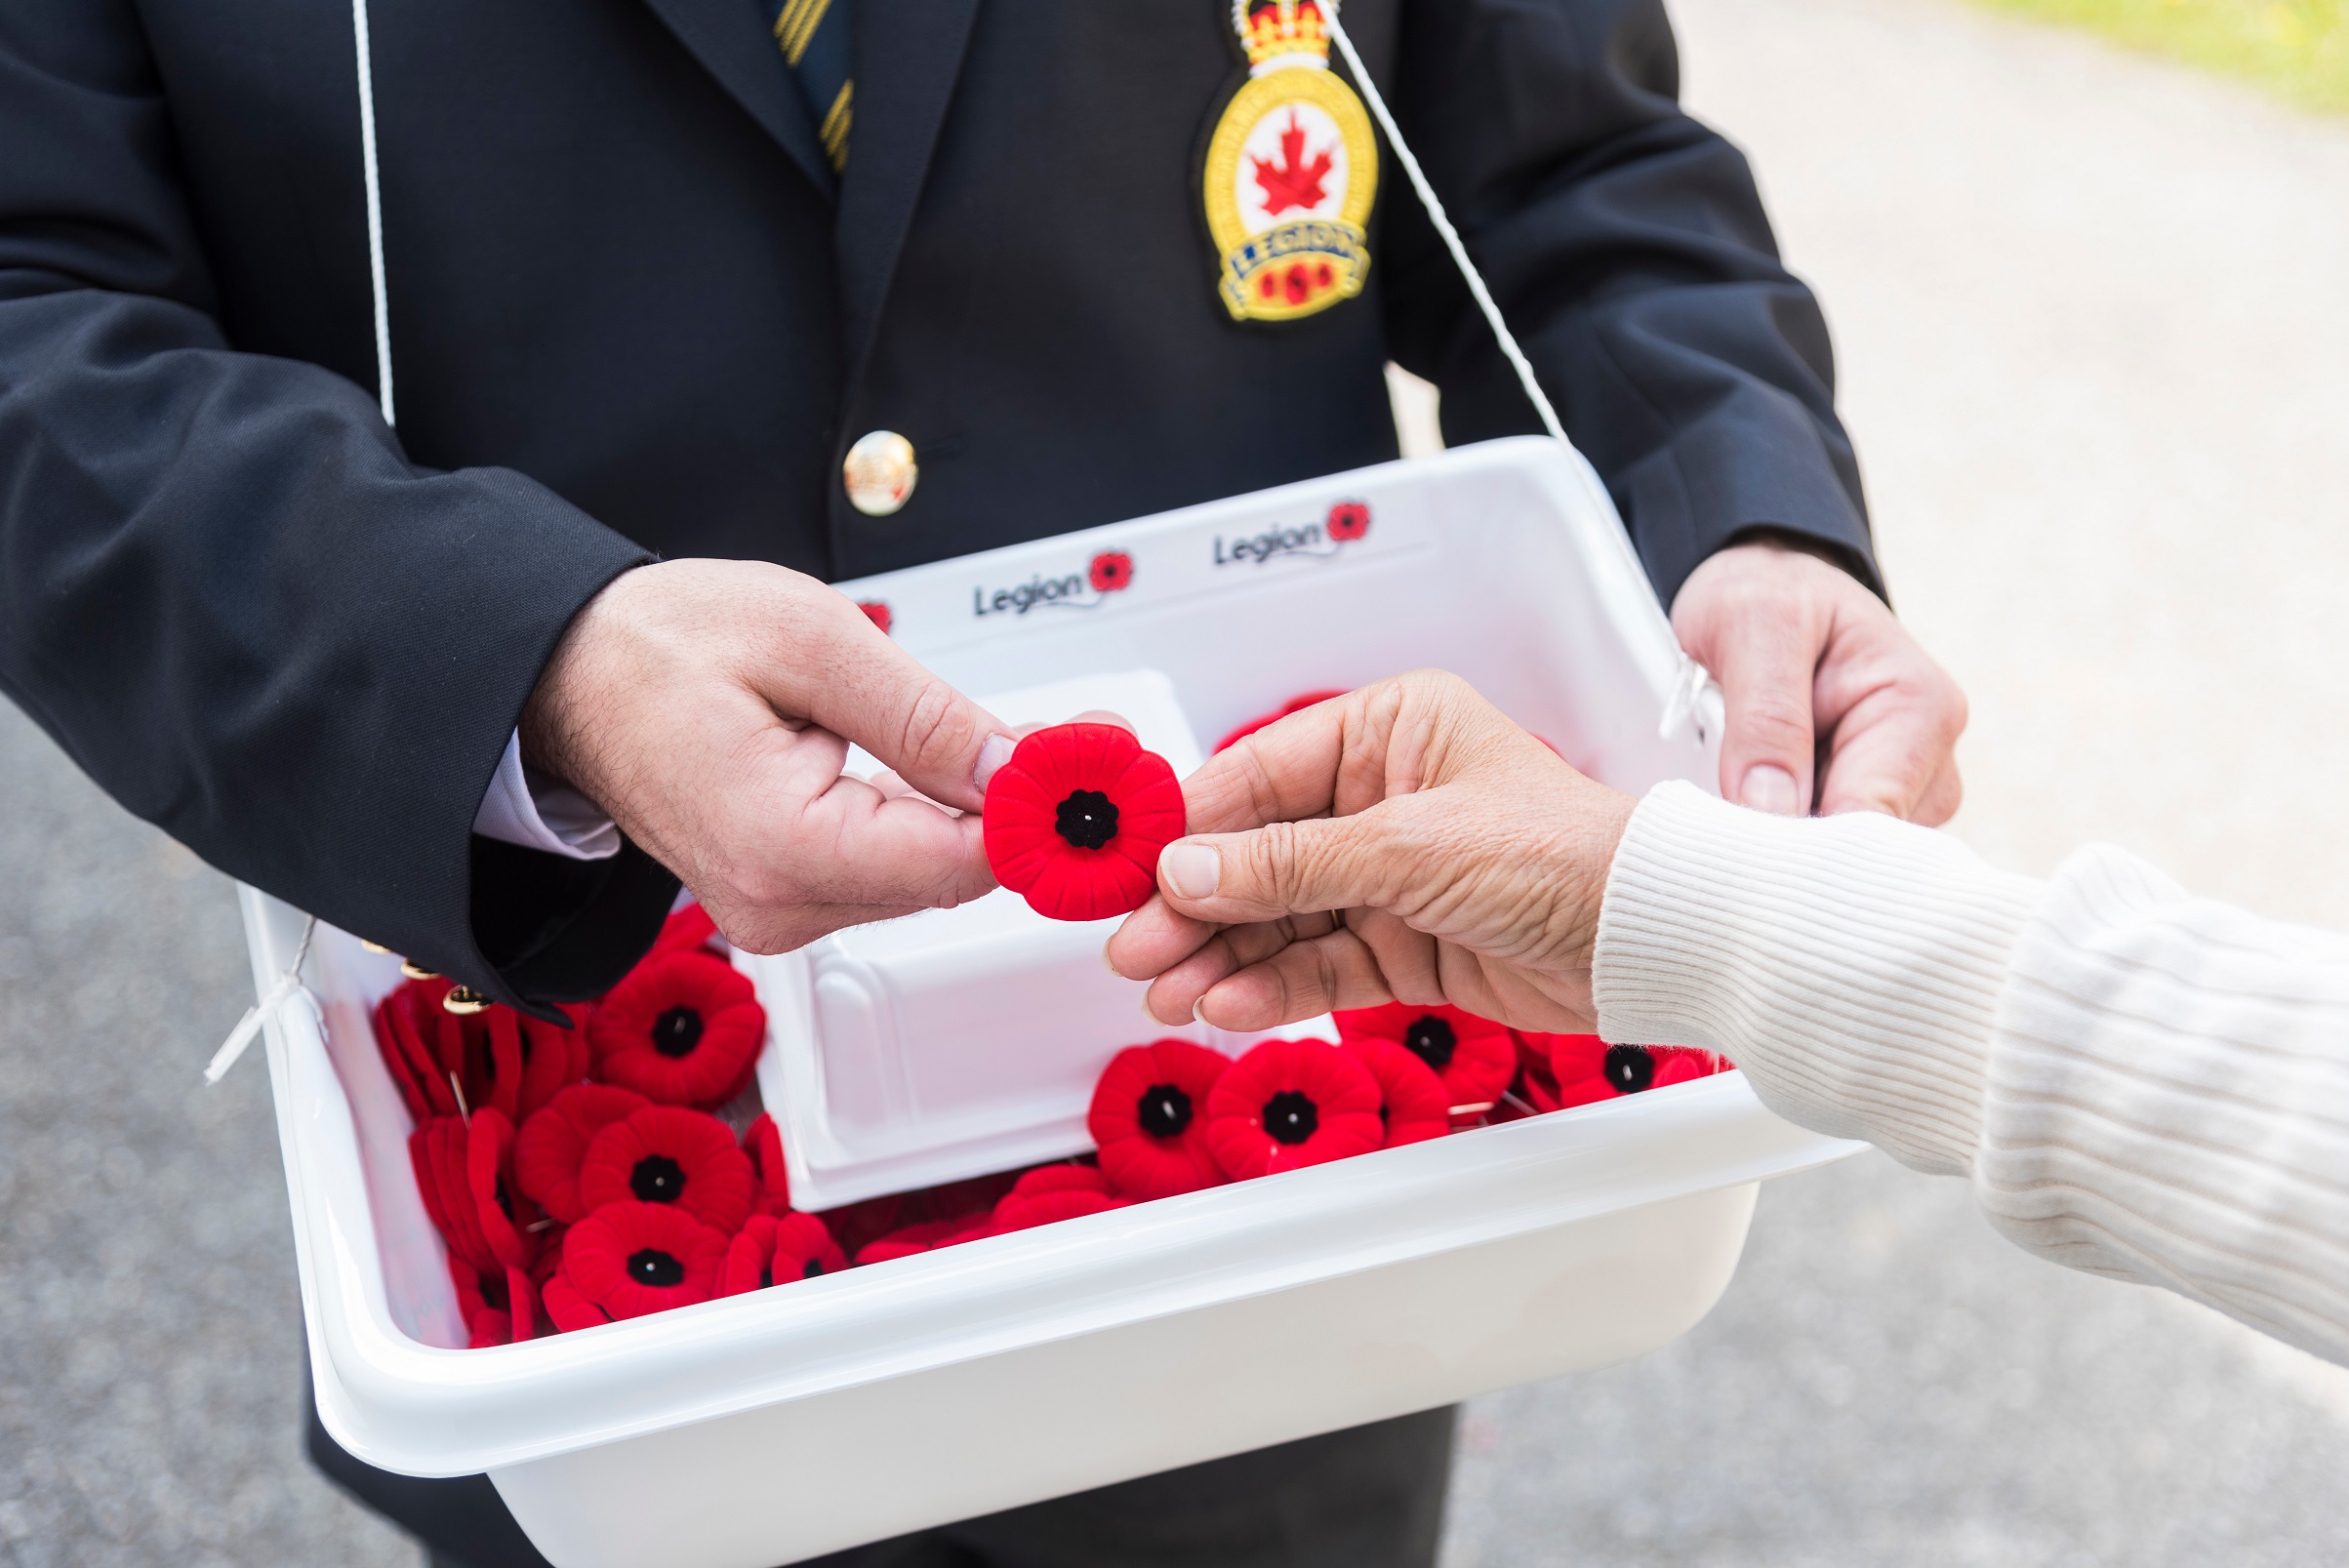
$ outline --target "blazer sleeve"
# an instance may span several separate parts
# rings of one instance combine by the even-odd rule
[[[1572,437],[1608,486],[1665,605],[1703,558],[1758,528],[1802,535],[1881,594],[1854,452],[1834,411],[1832,348],[1817,302],[1782,265],[1747,162],[1733,145],[1679,108],[1677,48],[1660,0],[1405,0],[1391,66],[1367,61],[1392,87],[1395,113]],[[1540,430],[1536,417],[1398,169],[1390,167],[1381,195],[1386,305],[1395,359],[1440,387],[1445,437],[1456,442]]]
[[[505,1000],[534,1002],[591,993],[649,942],[675,885],[638,851],[588,866],[473,837],[472,819],[538,673],[577,609],[647,553],[526,477],[497,468],[437,472],[410,463],[369,391],[318,366],[237,351],[223,325],[194,221],[179,181],[166,109],[134,15],[122,0],[20,0],[0,9],[0,686],[117,800],[227,872]]]

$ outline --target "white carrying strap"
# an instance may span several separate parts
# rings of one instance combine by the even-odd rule
[[[317,917],[308,915],[293,959],[278,980],[246,1013],[212,1058],[203,1074],[207,1086],[215,1085],[232,1068],[271,1017],[297,1001],[307,1008],[323,1032],[325,1016],[316,998],[301,981],[300,974],[317,927]]]
[[[380,169],[377,144],[372,77],[371,35],[367,0],[352,0],[352,21],[355,47],[374,324],[379,372],[379,396],[383,416],[387,425],[395,425],[393,378],[388,328],[387,294],[383,238]]]

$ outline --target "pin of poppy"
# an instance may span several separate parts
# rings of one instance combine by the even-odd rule
[[[628,1201],[602,1206],[565,1235],[563,1271],[580,1295],[615,1318],[628,1318],[709,1300],[715,1294],[729,1250],[729,1237],[673,1204]]]
[[[756,1206],[760,1214],[779,1216],[791,1212],[788,1173],[780,1130],[770,1114],[762,1111],[744,1131],[740,1146],[750,1161],[757,1182]]]
[[[1372,1151],[1380,1146],[1386,1135],[1378,1117],[1379,1091],[1369,1072],[1354,1055],[1319,1039],[1264,1040],[1228,1067],[1207,1098],[1206,1145],[1222,1169],[1235,1180],[1243,1180]]]
[[[811,1214],[754,1215],[732,1240],[717,1294],[730,1296],[846,1269],[848,1261],[823,1223]]]
[[[1153,895],[1158,853],[1185,830],[1186,810],[1180,786],[1166,760],[1143,748],[1132,733],[1115,724],[1080,722],[1041,729],[1025,737],[988,784],[983,817],[985,849],[996,878],[1046,917],[1073,921],[1102,919],[1138,909]]]
[[[1343,1040],[1387,1039],[1410,1051],[1434,1070],[1441,1081],[1454,1116],[1465,1120],[1482,1113],[1496,1102],[1515,1076],[1519,1060],[1510,1028],[1450,1006],[1394,1003],[1333,1014]]]
[[[609,1205],[630,1202],[671,1205],[730,1237],[753,1212],[757,1188],[756,1176],[726,1124],[709,1113],[656,1104],[602,1128],[591,1141],[580,1167],[579,1195],[590,1218]]]
[[[1231,1064],[1222,1054],[1189,1041],[1171,1038],[1118,1051],[1098,1079],[1087,1119],[1088,1132],[1098,1148],[1102,1174],[1118,1194],[1140,1200],[1155,1199],[1219,1185],[1228,1179],[1206,1143],[1206,1105],[1212,1089]]]
[[[635,1090],[659,1104],[715,1108],[747,1086],[764,1038],[765,1017],[749,980],[724,960],[697,949],[655,951],[602,998],[587,1027],[596,1079]]]
[[[381,1053],[413,1119],[468,1112],[479,1106],[494,1106],[516,1123],[547,1103],[559,1089],[587,1075],[587,1044],[579,1030],[543,1023],[494,1004],[465,1015],[452,1014],[439,1004],[451,986],[445,979],[432,977],[405,982],[379,1002],[373,1021]]]
[[[1238,741],[1290,715],[1322,703],[1349,694],[1345,689],[1331,689],[1309,692],[1292,698],[1276,710],[1245,721],[1224,736],[1212,749],[1218,752],[1228,748]]]
[[[1449,1099],[1439,1078],[1421,1059],[1401,1046],[1381,1038],[1365,1038],[1346,1043],[1377,1083],[1381,1098],[1380,1116],[1386,1133],[1382,1146],[1393,1147],[1443,1136],[1452,1129]]]
[[[652,1104],[645,1097],[628,1089],[599,1084],[579,1084],[565,1089],[522,1125],[516,1139],[513,1161],[516,1180],[523,1192],[561,1224],[572,1224],[587,1217],[587,1207],[579,1194],[579,1175],[590,1142],[604,1128]]]

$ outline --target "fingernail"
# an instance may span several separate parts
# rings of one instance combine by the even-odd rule
[[[1166,848],[1161,858],[1161,866],[1167,884],[1178,897],[1193,901],[1207,900],[1215,895],[1220,879],[1220,856],[1214,847],[1195,841],[1180,841]]]
[[[976,787],[984,792],[992,777],[1012,756],[1016,743],[1007,736],[996,734],[988,737],[982,745],[973,772],[973,781]]]
[[[1109,969],[1111,973],[1115,974],[1119,973],[1106,944],[1101,953],[1105,967]]]
[[[1778,815],[1801,815],[1801,803],[1796,779],[1787,769],[1772,763],[1762,763],[1748,769],[1741,782],[1740,802],[1747,807]]]

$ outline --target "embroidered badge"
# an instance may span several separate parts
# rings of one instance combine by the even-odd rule
[[[1316,313],[1360,293],[1370,264],[1365,226],[1377,192],[1378,154],[1370,120],[1357,95],[1329,67],[1324,5],[1334,12],[1339,0],[1232,0],[1232,19],[1248,62],[1247,75],[1224,105],[1207,141],[1202,177],[1206,223],[1218,256],[1218,293],[1234,320],[1284,321]]]

